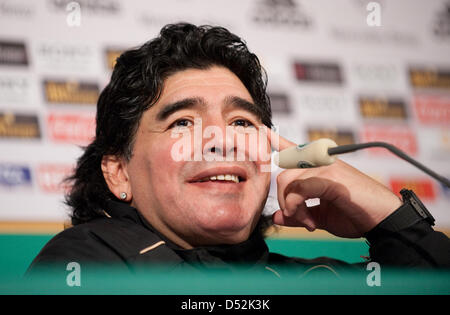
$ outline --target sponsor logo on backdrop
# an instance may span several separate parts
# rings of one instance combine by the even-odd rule
[[[414,106],[418,120],[422,123],[427,124],[450,124],[450,96],[446,95],[425,95],[427,94],[419,95],[415,94],[413,97]]]
[[[426,128],[422,127],[417,133],[417,137],[420,148],[424,148],[421,151],[421,159],[432,161],[432,163],[428,162],[431,168],[436,167],[441,164],[445,165],[448,164],[450,153],[450,129],[443,125],[442,126],[432,127],[427,126]],[[436,166],[432,165],[436,163]]]
[[[329,28],[331,38],[341,42],[350,43],[359,43],[363,45],[389,45],[389,47],[400,47],[398,46],[409,47],[416,46],[420,43],[418,37],[412,27],[410,32],[385,27],[381,32],[378,26],[389,25],[399,25],[398,21],[394,21],[387,19],[392,15],[389,11],[389,1],[377,0],[378,1],[362,0],[340,2],[337,9],[345,13],[348,23],[342,23],[338,18],[330,22],[335,24]],[[354,24],[350,26],[342,26],[350,23]],[[346,7],[343,6],[352,4]]]
[[[50,139],[55,142],[70,143],[80,145],[87,145],[92,141],[95,135],[95,113],[90,114],[60,113],[51,113],[47,118],[47,128]]]
[[[352,73],[357,81],[354,83],[358,83],[362,85],[368,85],[387,86],[389,87],[399,81],[399,71],[395,65],[387,64],[364,64],[360,63],[362,64],[357,64],[352,67]]]
[[[400,126],[381,125],[377,126],[365,126],[361,134],[361,142],[386,142],[391,144],[408,154],[413,156],[417,155],[418,151],[417,139],[415,134],[410,128],[405,126]],[[381,148],[370,148],[366,150],[372,154],[377,155],[391,154],[388,150]]]
[[[72,81],[62,81],[44,80],[43,82],[46,101],[50,104],[84,104],[95,105],[99,96],[99,87],[97,83],[90,82]]]
[[[450,69],[425,68],[421,68],[411,67],[409,70],[410,82],[413,88],[439,89],[450,89]]]
[[[329,83],[336,84],[343,84],[343,78],[340,66],[339,64],[330,62],[313,62],[295,61],[294,64],[294,68],[296,79],[301,82]]]
[[[258,0],[251,9],[252,20],[255,24],[274,27],[286,27],[298,29],[304,29],[309,28],[312,24],[312,19],[304,10],[300,2],[301,1],[289,0]]]
[[[400,196],[400,190],[404,188],[409,189],[414,191],[421,200],[430,202],[431,201],[435,201],[437,196],[436,189],[434,183],[432,179],[424,178],[391,178],[389,182],[391,190],[399,196]]]
[[[405,102],[401,99],[377,97],[362,96],[358,99],[360,112],[362,117],[366,119],[376,119],[380,118],[385,119],[394,119],[407,120],[408,116]]]
[[[450,129],[441,129],[440,132],[440,138],[441,146],[442,150],[450,152]]]
[[[29,92],[29,80],[24,76],[20,76],[0,75],[0,103],[11,102],[22,102],[27,100]]]
[[[365,45],[389,45],[395,47],[415,47],[419,45],[419,39],[415,34],[392,30],[383,30],[383,32],[369,28],[350,28],[332,27],[330,33],[330,37],[338,41],[348,43],[359,43]]]
[[[348,98],[341,95],[336,95],[314,94],[307,94],[303,93],[298,97],[298,102],[303,109],[307,109],[314,112],[319,113],[326,112],[337,113],[345,108],[349,102]]]
[[[20,2],[17,0],[8,0],[10,1],[2,0],[4,1],[0,1],[0,16],[4,17],[19,18],[29,18],[33,16],[35,12],[35,11],[34,7],[30,7],[34,4],[30,1]]]
[[[17,66],[28,66],[28,58],[25,43],[21,42],[16,42],[0,40],[0,65]]]
[[[322,138],[329,138],[335,141],[339,145],[354,144],[356,141],[354,131],[346,129],[328,128],[324,128],[308,128],[307,131],[309,141],[313,141]]]
[[[36,49],[36,63],[40,66],[47,68],[53,71],[60,69],[66,69],[82,71],[84,72],[89,69],[94,67],[94,50],[92,46],[79,43],[45,42],[39,44]]]
[[[105,57],[106,61],[107,69],[112,70],[114,67],[116,63],[117,58],[126,50],[124,49],[106,48],[105,51]]]
[[[291,114],[292,110],[290,101],[288,95],[284,93],[268,93],[271,102],[271,106],[273,114]]]
[[[8,163],[0,163],[0,186],[3,187],[9,188],[26,187],[30,187],[32,183],[31,171],[29,167],[25,165],[12,164]]]
[[[162,26],[175,23],[177,21],[187,21],[196,25],[201,25],[205,24],[214,25],[219,25],[227,29],[232,29],[236,27],[235,16],[231,15],[212,16],[200,15],[195,10],[181,11],[177,12],[173,11],[167,14],[153,10],[153,9],[150,5],[147,10],[140,9],[136,14],[136,22],[146,28],[155,28],[159,30]],[[182,1],[185,5],[193,2],[187,1]]]
[[[119,1],[113,0],[76,0],[75,2],[78,3],[83,13],[99,15],[114,15],[120,13],[120,8]],[[66,9],[69,3],[73,2],[75,1],[71,0],[47,0],[48,6],[51,10],[61,12],[65,14],[67,13]]]
[[[450,36],[450,1],[448,1],[448,2],[444,4],[441,10],[437,12],[436,18],[433,27],[433,34],[440,38],[449,38]]]
[[[339,120],[341,122],[345,121],[348,122],[354,122],[358,119],[356,111],[352,101],[350,99],[346,94],[338,92],[320,92],[315,93],[311,92],[301,92],[295,99],[300,117],[304,117],[310,120],[314,119],[314,121],[326,121],[326,122]]]
[[[46,193],[65,193],[70,187],[66,182],[65,184],[64,179],[71,175],[73,171],[73,165],[63,164],[50,163],[48,164],[43,164],[39,165],[36,169],[36,177],[38,185],[41,190]]]
[[[38,118],[37,115],[25,114],[19,114],[8,112],[0,112],[0,138],[4,138],[35,139],[39,139],[41,136]]]

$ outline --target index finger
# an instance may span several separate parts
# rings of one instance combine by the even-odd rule
[[[287,148],[294,146],[298,145],[297,144],[288,140],[277,133],[271,129],[270,128],[270,132],[268,134],[269,141],[272,148],[273,149],[277,151],[281,151]]]

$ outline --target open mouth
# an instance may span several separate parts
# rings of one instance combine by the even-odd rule
[[[206,182],[210,181],[217,182],[228,182],[239,183],[244,181],[246,180],[242,177],[236,174],[222,174],[218,175],[208,176],[192,182]]]
[[[238,167],[218,167],[214,168],[208,169],[201,172],[196,175],[188,180],[189,183],[208,183],[227,184],[225,183],[234,184],[244,183],[247,179],[247,173],[245,169]]]

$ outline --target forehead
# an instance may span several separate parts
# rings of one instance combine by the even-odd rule
[[[178,72],[170,76],[165,80],[162,91],[161,96],[156,105],[160,103],[162,104],[179,100],[184,98],[196,96],[202,96],[207,100],[218,99],[222,99],[228,96],[233,95],[243,98],[251,102],[252,98],[250,94],[240,79],[232,72],[225,67],[214,66],[206,70],[194,69],[189,69]]]

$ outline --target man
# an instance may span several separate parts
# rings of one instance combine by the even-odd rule
[[[164,26],[159,36],[136,49],[125,52],[117,61],[110,82],[98,98],[96,138],[85,150],[72,177],[73,187],[67,198],[68,205],[72,207],[72,227],[55,236],[42,250],[30,266],[30,272],[45,264],[76,262],[115,264],[131,269],[137,265],[163,264],[167,266],[221,265],[227,266],[231,263],[244,263],[263,268],[281,264],[297,266],[342,265],[341,261],[328,258],[309,260],[269,253],[263,238],[265,220],[261,215],[268,195],[270,182],[269,161],[265,157],[272,149],[280,150],[296,145],[281,137],[278,144],[271,129],[271,114],[264,73],[256,56],[249,52],[243,41],[223,28],[185,24]],[[312,169],[285,170],[277,178],[278,200],[281,208],[272,217],[274,224],[327,230],[335,235],[349,238],[366,237],[370,243],[371,259],[381,264],[432,267],[450,267],[450,242],[445,235],[432,229],[432,217],[419,215],[406,198],[404,203],[387,188],[340,160],[331,165]],[[310,198],[320,198],[320,205],[306,208],[305,201]],[[266,132],[255,141],[252,135],[265,128]],[[203,141],[199,144],[195,137],[190,136],[199,130]]]

